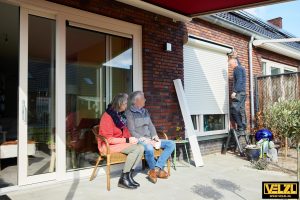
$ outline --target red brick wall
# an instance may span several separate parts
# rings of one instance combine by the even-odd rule
[[[152,118],[158,130],[167,130],[170,134],[175,135],[176,126],[183,126],[183,123],[181,113],[173,83],[173,80],[178,78],[183,79],[183,42],[184,28],[182,22],[173,22],[173,20],[124,4],[110,0],[51,0],[49,1],[92,12],[101,15],[121,20],[140,25],[142,26],[143,54],[143,84],[145,95],[147,100],[146,105],[152,115]],[[171,42],[173,51],[169,52],[164,52],[164,44],[167,42]]]
[[[185,24],[189,34],[191,34],[207,39],[230,46],[234,47],[234,48],[238,53],[239,59],[242,65],[246,67],[247,81],[247,92],[246,109],[248,122],[250,121],[250,91],[249,66],[248,45],[250,37],[246,36],[230,30],[210,23],[199,19],[196,19],[191,22]],[[300,66],[300,61],[295,60],[260,48],[254,48],[253,53],[253,72],[254,76],[257,75],[261,75],[261,66],[260,62],[261,58],[263,58],[287,64],[293,66]],[[232,87],[232,77],[233,69],[229,68],[229,72],[230,80],[229,78],[230,93],[231,95]],[[250,122],[247,127],[250,128]]]
[[[238,52],[241,63],[245,66],[248,79],[247,88],[247,93],[248,97],[246,103],[247,116],[249,122],[250,116],[249,73],[248,58],[248,43],[251,38],[204,21],[199,19],[194,20],[191,22],[184,24],[180,22],[173,22],[171,19],[111,0],[49,0],[49,1],[72,7],[77,8],[105,16],[141,25],[143,32],[142,38],[143,42],[143,78],[144,90],[147,100],[147,106],[152,114],[153,121],[159,130],[165,130],[174,136],[176,126],[183,126],[182,116],[173,84],[173,80],[178,78],[183,79],[183,41],[186,41],[188,33],[231,46],[233,46]],[[253,54],[253,60],[254,74],[261,74],[260,58],[264,58],[284,63],[295,66],[299,66],[300,62],[278,54],[261,49],[254,49]],[[164,43],[170,42],[173,48],[173,52],[164,52]],[[229,83],[231,92],[232,80],[230,77]],[[229,74],[231,78],[232,69],[229,69]]]

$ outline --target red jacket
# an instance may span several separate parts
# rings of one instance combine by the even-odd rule
[[[126,138],[132,137],[131,136],[131,135],[127,128],[127,127],[123,129],[123,133],[118,127],[117,128],[111,117],[106,111],[102,116],[100,122],[99,130],[99,134],[107,138],[108,142],[110,145],[110,152],[112,153],[116,152],[120,152],[128,147],[132,145],[133,144],[127,143],[126,142]],[[105,143],[103,142],[98,142],[98,145],[99,151],[104,153],[106,152]]]

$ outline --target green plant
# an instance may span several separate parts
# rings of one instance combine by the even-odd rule
[[[286,156],[287,154],[287,138],[292,138],[296,140],[298,143],[300,140],[300,100],[282,100],[278,102],[277,102],[270,106],[264,111],[265,127],[270,129],[273,133],[277,134],[282,137],[286,137]]]
[[[263,159],[259,159],[258,161],[251,161],[251,166],[256,169],[260,170],[264,170],[267,169],[269,162],[266,158],[261,158]]]
[[[183,131],[183,127],[177,126],[176,129],[177,134],[176,135],[176,140],[182,140],[182,138],[180,134],[181,131]]]

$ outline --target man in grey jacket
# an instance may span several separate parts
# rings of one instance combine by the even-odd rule
[[[175,148],[175,144],[173,141],[160,139],[157,134],[156,129],[151,120],[148,110],[144,108],[146,99],[143,92],[139,91],[132,92],[129,97],[129,100],[132,105],[129,108],[125,113],[126,115],[128,128],[130,132],[133,137],[138,138],[140,144],[144,144],[145,154],[145,158],[148,164],[150,169],[148,173],[148,178],[151,182],[156,183],[158,178],[168,178],[168,173],[163,169],[168,159],[171,155]],[[154,148],[158,149],[163,148],[164,150],[156,162],[154,155]]]

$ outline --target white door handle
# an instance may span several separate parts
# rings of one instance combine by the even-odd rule
[[[22,119],[26,124],[27,120],[27,110],[25,102],[25,100],[23,100],[22,103]]]

